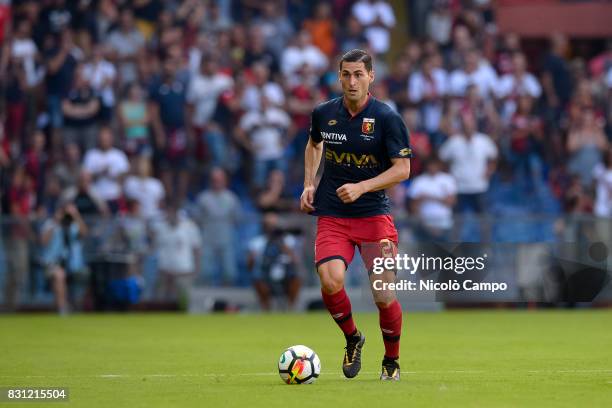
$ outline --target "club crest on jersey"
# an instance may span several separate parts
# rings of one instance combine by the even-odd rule
[[[370,134],[374,133],[374,129],[375,119],[373,118],[363,118],[362,127],[361,129],[362,133],[366,134]]]

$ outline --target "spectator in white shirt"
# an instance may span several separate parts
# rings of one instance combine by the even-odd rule
[[[83,169],[92,176],[93,180],[92,190],[98,197],[106,202],[113,213],[117,212],[119,208],[119,200],[122,194],[122,180],[129,170],[129,163],[127,157],[123,151],[113,147],[113,134],[110,128],[104,126],[99,133],[99,148],[95,148],[87,151],[84,160]]]
[[[12,42],[11,51],[11,56],[22,63],[25,74],[26,82],[29,87],[34,87],[40,82],[44,75],[44,71],[41,67],[37,67],[36,61],[39,57],[39,53],[36,44],[32,39],[31,31],[31,25],[29,21],[24,19],[18,23],[15,32],[15,37]]]
[[[426,28],[428,37],[434,40],[438,45],[443,47],[448,45],[450,42],[453,23],[453,17],[451,8],[448,0],[434,0],[433,9],[428,15],[426,23]]]
[[[286,170],[286,165],[284,157],[284,150],[288,143],[288,134],[290,134],[291,120],[289,116],[285,111],[270,104],[264,96],[261,110],[247,112],[241,119],[239,125],[236,130],[238,142],[253,155],[252,187],[256,189],[263,186],[271,170]]]
[[[447,74],[445,70],[435,66],[435,56],[429,56],[424,61],[421,70],[416,72],[410,77],[409,88],[409,97],[410,101],[421,106],[421,113],[425,130],[429,133],[436,132],[439,128],[439,124],[442,117],[443,105],[443,100],[447,93]]]
[[[161,274],[161,283],[158,287],[158,292],[166,299],[184,301],[200,269],[201,236],[196,224],[184,214],[180,214],[176,205],[173,203],[168,205],[166,217],[154,225],[154,240],[158,258],[158,263]]]
[[[222,168],[214,168],[210,175],[210,187],[202,192],[197,197],[196,202],[203,233],[203,272],[208,281],[217,287],[222,282],[230,286],[236,284],[237,272],[235,252],[236,244],[234,232],[240,221],[241,206],[238,196],[227,187],[227,176]]]
[[[228,75],[219,71],[216,56],[212,55],[205,55],[201,60],[199,72],[190,80],[186,96],[188,105],[190,119],[196,135],[204,140],[213,166],[221,166],[226,162],[228,150],[226,137],[218,125],[212,121],[221,94],[233,88],[233,79]]]
[[[461,117],[462,125],[462,133],[450,137],[441,147],[439,153],[440,158],[449,164],[451,173],[457,182],[458,200],[457,212],[465,212],[472,211],[479,213],[484,212],[484,196],[489,187],[489,180],[495,168],[495,163],[498,153],[498,148],[489,136],[477,132],[474,115],[464,112]]]
[[[119,73],[119,80],[121,84],[125,84],[136,81],[138,76],[136,64],[136,60],[138,55],[145,46],[145,41],[144,37],[134,24],[134,19],[133,12],[129,7],[125,7],[121,12],[120,17],[120,26],[109,34],[107,42],[113,52],[113,60],[117,65]]]
[[[102,104],[102,108],[100,114],[102,119],[106,121],[110,121],[115,104],[115,99],[114,88],[117,74],[116,73],[115,65],[111,63],[104,58],[104,51],[101,45],[95,45],[93,49],[91,61],[85,64],[83,68],[83,77],[100,98]]]
[[[387,1],[383,0],[360,0],[353,5],[352,10],[352,14],[356,17],[359,22],[365,29],[365,35],[373,52],[377,54],[384,54],[390,49],[390,31],[395,25],[396,21],[393,9]]]
[[[504,102],[502,112],[502,117],[508,124],[508,122],[516,110],[518,97],[525,95],[529,95],[534,99],[538,99],[543,91],[536,77],[527,71],[527,63],[524,53],[518,52],[513,55],[512,61],[513,73],[502,76],[498,84],[496,92],[498,98],[501,98]]]
[[[455,179],[449,174],[442,171],[443,163],[435,156],[426,161],[424,173],[416,177],[411,184],[408,194],[412,201],[412,207],[419,220],[419,240],[447,241],[453,224],[453,207],[456,203],[457,195],[457,187]]]
[[[494,70],[486,60],[482,59],[479,53],[476,49],[471,49],[465,55],[465,60],[462,69],[458,69],[452,72],[450,79],[450,92],[453,96],[460,97],[464,97],[469,85],[474,84],[477,86],[480,93],[484,98],[490,98],[493,94],[496,88],[497,76]]]
[[[248,86],[244,92],[241,103],[243,108],[248,111],[251,110],[260,110],[262,106],[262,98],[266,98],[272,105],[279,107],[283,106],[285,103],[285,95],[282,87],[277,83],[270,80],[270,70],[266,64],[262,62],[260,62],[253,64],[252,71],[254,79],[254,83]]]
[[[151,162],[148,156],[139,156],[136,162],[136,174],[127,177],[125,181],[124,188],[126,198],[136,201],[140,204],[140,214],[147,220],[158,218],[161,214],[160,206],[165,196],[165,190],[161,181],[152,176]]]
[[[193,124],[196,128],[203,129],[208,125],[215,111],[219,95],[233,87],[233,79],[228,75],[219,71],[217,61],[213,55],[205,55],[201,60],[199,72],[193,76],[189,83],[187,94],[187,101],[191,106],[193,112],[191,117]]]
[[[304,65],[307,64],[311,66],[317,74],[322,74],[327,67],[328,63],[328,58],[324,53],[311,43],[311,37],[308,31],[304,29],[300,31],[295,39],[294,44],[286,48],[283,52],[281,58],[281,69],[284,76],[292,83],[295,83],[299,80],[295,78],[299,73]]]

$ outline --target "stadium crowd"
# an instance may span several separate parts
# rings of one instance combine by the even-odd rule
[[[297,213],[303,178],[303,150],[308,138],[310,111],[320,102],[340,95],[337,60],[343,52],[358,47],[374,54],[376,79],[371,93],[401,113],[410,130],[413,153],[411,180],[390,190],[396,215],[416,218],[415,233],[419,239],[448,239],[456,213],[503,214],[514,213],[572,213],[612,218],[612,48],[587,56],[575,53],[562,33],[551,34],[549,48],[527,53],[518,34],[497,31],[491,1],[434,0],[421,15],[406,5],[422,22],[399,47],[392,40],[402,18],[386,0],[285,1],[281,0],[15,0],[0,2],[0,174],[4,251],[7,262],[6,299],[16,296],[35,257],[61,298],[67,274],[85,267],[85,241],[99,233],[87,220],[112,220],[120,224],[130,252],[142,261],[137,274],[149,269],[145,260],[151,248],[158,250],[157,266],[168,281],[161,292],[198,281],[215,284],[233,284],[242,280],[240,252],[249,252],[252,266],[269,265],[266,240],[259,236],[259,215],[265,212]]]

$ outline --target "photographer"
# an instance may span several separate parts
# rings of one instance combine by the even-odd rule
[[[42,247],[41,256],[42,262],[45,267],[45,275],[50,282],[55,296],[57,308],[60,314],[67,314],[69,310],[67,291],[67,282],[70,275],[83,270],[85,266],[82,244],[82,238],[87,235],[88,229],[75,205],[69,202],[64,202],[57,210],[54,215],[43,223],[41,230],[40,242]]]
[[[268,311],[271,306],[270,301],[273,296],[286,295],[289,309],[293,309],[298,296],[301,284],[297,269],[298,265],[298,256],[296,250],[296,240],[293,235],[279,227],[279,221],[277,213],[266,213],[263,219],[263,234],[254,238],[249,244],[249,253],[247,263],[248,268],[253,274],[254,285],[262,309]]]

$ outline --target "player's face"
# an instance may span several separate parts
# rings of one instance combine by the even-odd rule
[[[348,101],[357,102],[361,101],[366,98],[368,92],[369,86],[374,80],[374,72],[372,71],[368,72],[363,62],[345,62],[342,63],[342,67],[339,73],[339,78],[342,85],[343,93]]]

